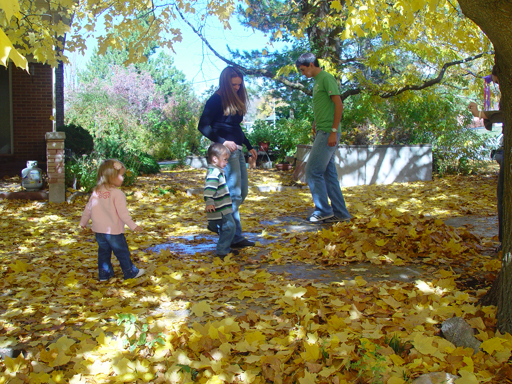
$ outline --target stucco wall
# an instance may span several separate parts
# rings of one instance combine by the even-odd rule
[[[395,182],[424,181],[432,179],[432,150],[431,145],[397,145],[355,146],[339,145],[335,157],[335,162],[340,183],[344,187],[350,186],[376,184],[390,184]],[[306,182],[305,169],[311,147],[306,145],[298,145],[297,150],[297,160],[294,175],[295,180]]]

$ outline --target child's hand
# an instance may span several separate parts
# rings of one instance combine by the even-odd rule
[[[206,212],[215,212],[215,206],[213,205],[207,205],[206,208]]]
[[[87,226],[86,225],[83,225],[81,226],[82,230],[85,230],[83,231],[87,230]]]
[[[137,232],[141,232],[143,231],[142,227],[138,226],[134,228],[134,231]]]

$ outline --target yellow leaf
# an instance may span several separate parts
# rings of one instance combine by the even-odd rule
[[[464,367],[460,369],[466,371],[470,372],[474,372],[474,363],[471,357],[465,356],[463,358],[463,362],[467,365]]]
[[[320,355],[320,349],[318,345],[316,344],[312,344],[306,343],[304,344],[305,352],[302,354],[303,360],[313,362],[319,359]]]
[[[205,383],[208,384],[222,384],[224,383],[223,379],[222,381],[218,375],[214,375]]]
[[[289,284],[285,293],[285,297],[290,297],[294,299],[297,298],[302,297],[307,291],[307,289],[299,287],[295,287],[290,285]]]
[[[8,20],[9,22],[12,17],[20,12],[20,9],[18,0],[0,0],[0,8],[4,11],[6,18],[7,22]]]
[[[262,356],[256,355],[250,355],[245,358],[246,363],[253,364],[260,361]]]
[[[398,366],[402,366],[405,362],[401,357],[395,354],[392,354],[390,357],[391,360],[393,361],[394,365]]]
[[[299,379],[299,383],[302,384],[316,384],[317,380],[316,382],[317,375],[315,374],[313,374],[307,371],[304,372],[304,377]]]
[[[455,380],[453,384],[477,384],[480,382],[479,381],[474,374],[465,370],[459,370],[459,372],[458,372],[461,377],[460,378]]]
[[[391,376],[387,382],[387,384],[404,384],[406,383],[402,378],[394,376]]]
[[[29,376],[30,378],[30,382],[35,384],[39,384],[48,383],[49,379],[50,381],[50,376],[49,374],[45,372],[41,372],[35,373],[36,372],[31,372]]]
[[[260,344],[266,340],[266,337],[259,331],[254,331],[256,332],[252,332],[246,333],[245,338],[246,341],[250,344],[251,344],[256,341],[259,345]]]
[[[9,264],[9,266],[14,271],[18,273],[22,272],[25,273],[27,272],[29,266],[30,265],[20,260],[16,260],[16,262],[14,263]]]
[[[432,345],[433,342],[435,338],[433,337],[426,337],[422,334],[418,332],[415,336],[413,343],[414,347],[421,353],[425,355],[431,355],[435,354],[438,350],[437,348]]]
[[[498,337],[494,337],[485,341],[481,344],[480,348],[486,352],[491,355],[496,351],[503,351],[504,349],[503,343],[505,340]]]
[[[336,10],[340,12],[343,10],[343,6],[341,5],[340,1],[336,0],[331,2],[331,8]]]
[[[26,362],[23,357],[21,353],[16,359],[13,359],[7,356],[5,357],[4,362],[6,369],[7,372],[12,373],[16,373],[26,366]]]
[[[381,247],[385,245],[390,241],[385,239],[384,239],[380,239],[376,241],[376,245]]]
[[[202,317],[204,313],[206,313],[210,314],[211,312],[211,308],[209,304],[205,301],[202,301],[192,306],[191,311],[198,317]]]
[[[114,380],[117,382],[128,382],[135,381],[138,377],[136,370],[136,364],[126,358],[122,358],[118,363],[113,365],[113,368],[116,374]]]

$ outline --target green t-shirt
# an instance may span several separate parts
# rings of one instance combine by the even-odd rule
[[[340,95],[340,92],[338,84],[335,78],[329,73],[323,70],[314,77],[313,98],[313,106],[315,122],[315,128],[325,131],[330,133],[333,125],[335,106],[331,98],[332,95]]]

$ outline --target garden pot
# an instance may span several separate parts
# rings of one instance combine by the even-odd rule
[[[259,150],[264,152],[268,152],[269,148],[269,143],[267,142],[261,142],[263,143],[259,143]]]
[[[275,165],[276,169],[281,171],[286,170],[290,170],[294,167],[290,164],[288,164],[280,163]]]

